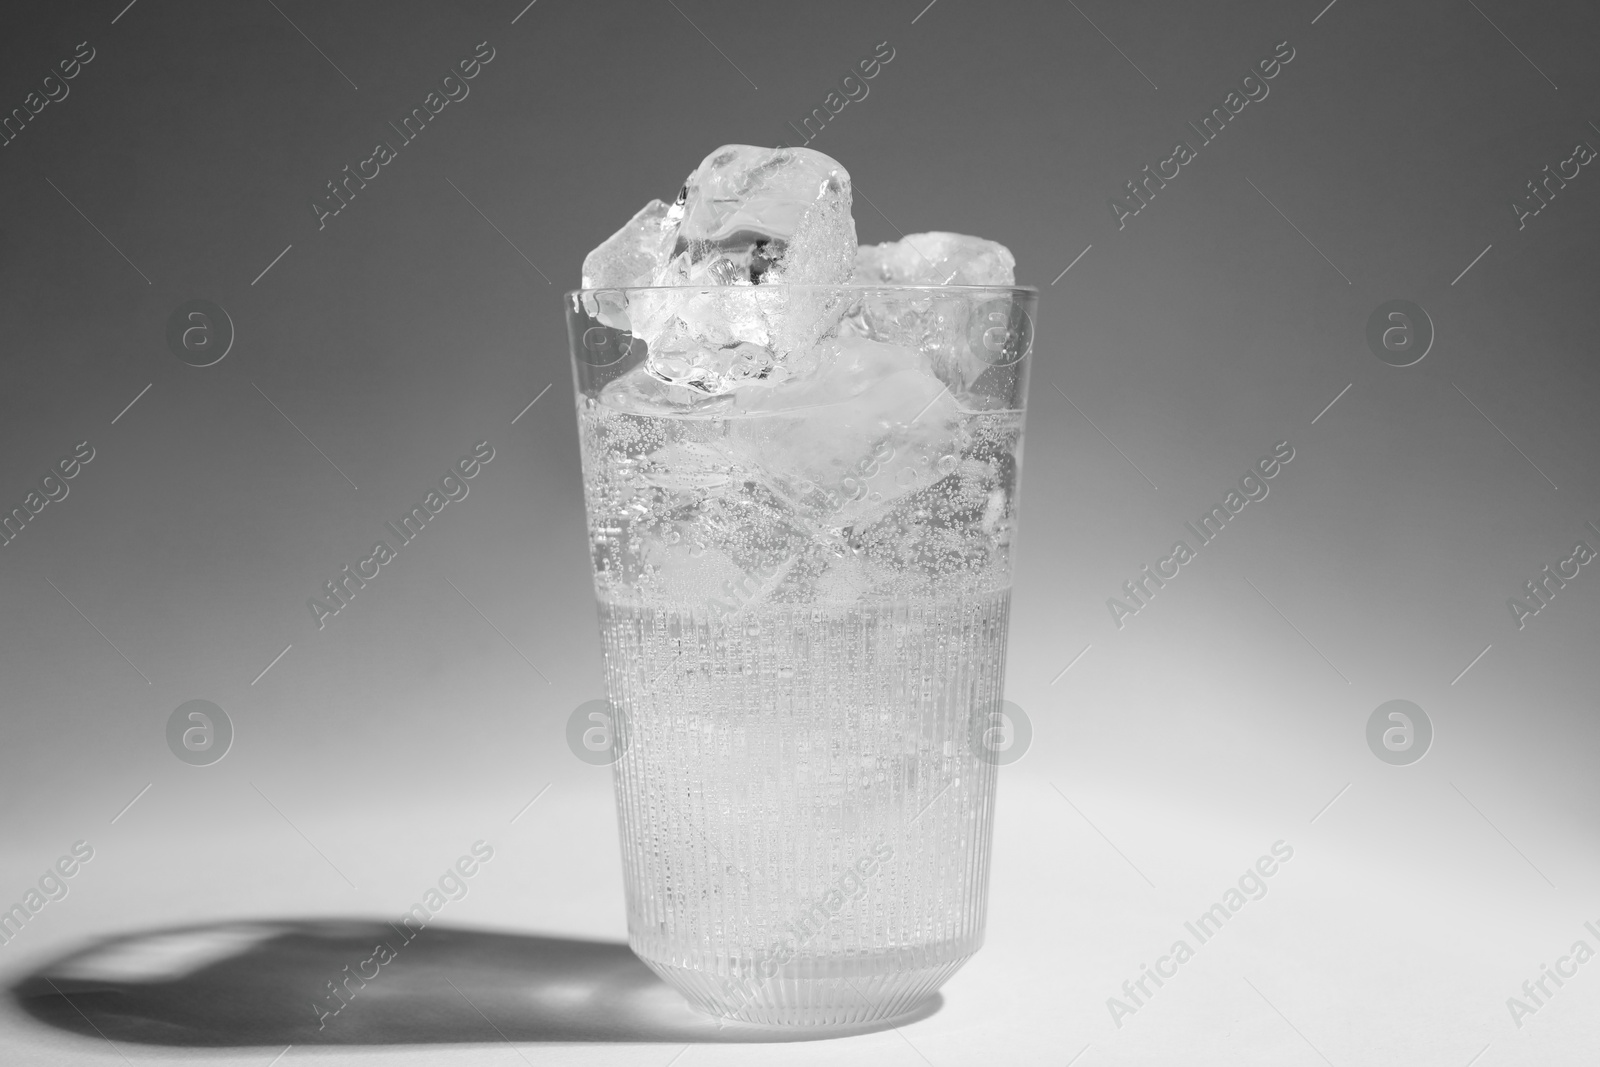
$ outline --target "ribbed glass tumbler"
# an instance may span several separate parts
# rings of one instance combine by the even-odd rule
[[[587,512],[609,699],[616,722],[613,752],[631,948],[700,1009],[734,1021],[785,1027],[849,1028],[909,1015],[983,944],[997,761],[991,746],[1002,700],[1023,417],[1036,292],[1011,288],[749,286],[707,290],[606,290],[567,295]],[[750,379],[734,388],[707,388],[703,358],[674,359],[663,308],[779,338],[805,327],[813,332],[783,360],[757,345],[725,346],[717,380]],[[643,333],[663,348],[652,360]]]

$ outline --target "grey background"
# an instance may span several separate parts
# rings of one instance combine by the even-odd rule
[[[945,228],[1004,241],[1040,297],[1007,696],[1029,712],[1034,743],[1002,785],[989,946],[947,987],[941,1012],[897,1031],[797,1048],[690,1048],[678,1064],[811,1057],[957,1063],[983,1055],[1040,1063],[1578,1063],[1600,1046],[1600,964],[1587,966],[1518,1029],[1504,1001],[1599,919],[1595,576],[1589,567],[1519,632],[1505,601],[1582,539],[1600,549],[1594,245],[1600,172],[1590,165],[1519,232],[1509,202],[1580,139],[1600,148],[1597,12],[1578,2],[1104,3],[661,4],[189,2],[11,3],[0,17],[0,108],[12,108],[84,39],[97,56],[0,156],[0,281],[6,325],[0,376],[0,504],[9,509],[80,440],[97,456],[0,556],[0,897],[7,903],[75,839],[94,842],[97,858],[0,956],[8,983],[71,947],[164,924],[250,917],[395,915],[475,838],[494,840],[501,859],[449,923],[620,939],[624,932],[608,771],[574,760],[563,739],[568,713],[602,689],[560,301],[588,250],[722,143],[776,144],[884,39],[896,56],[812,143],[852,172],[862,241]],[[1105,1000],[1276,839],[1297,849],[1271,890],[1118,1030]],[[319,632],[304,603],[482,439],[497,457],[392,566]],[[1282,439],[1297,453],[1255,503],[1122,630],[1104,603]],[[1200,157],[1119,232],[1106,203],[1286,39],[1297,55]],[[320,232],[309,202],[485,39],[496,58]],[[1396,297],[1426,308],[1438,337],[1417,366],[1387,367],[1365,347],[1368,313]],[[197,297],[225,307],[238,335],[225,360],[194,369],[166,350],[167,316]],[[166,718],[190,698],[224,707],[236,736],[219,764],[187,767],[166,750]],[[1396,697],[1425,708],[1436,736],[1420,763],[1389,767],[1366,749],[1367,716]],[[10,1062],[116,1061],[112,1048],[29,1020],[5,1003]],[[674,1046],[518,1046],[573,1062],[667,1063]],[[216,1062],[266,1062],[277,1049],[209,1050]],[[490,1031],[460,1061],[508,1061]],[[118,1045],[130,1058],[178,1058],[174,1050]],[[283,1061],[339,1058],[299,1045]]]

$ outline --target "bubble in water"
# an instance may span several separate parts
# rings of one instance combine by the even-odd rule
[[[919,472],[913,467],[904,467],[896,474],[896,480],[899,485],[903,487],[909,487],[915,484],[920,476]]]
[[[754,637],[761,633],[761,626],[759,620],[751,619],[745,624],[744,631],[747,636]]]
[[[944,475],[948,475],[956,469],[958,462],[955,455],[947,454],[940,457],[937,462],[937,467],[940,473]]]

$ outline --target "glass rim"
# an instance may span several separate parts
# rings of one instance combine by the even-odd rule
[[[1010,293],[1037,296],[1040,291],[1036,286],[998,285],[989,286],[928,284],[924,285],[825,284],[798,284],[776,283],[756,285],[724,285],[610,286],[569,290],[562,295],[567,298],[606,293],[694,292],[707,293],[742,292],[848,292],[873,292],[947,294]]]

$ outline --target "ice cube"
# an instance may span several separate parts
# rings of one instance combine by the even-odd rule
[[[581,284],[586,291],[650,285],[670,258],[682,212],[681,203],[670,206],[653,199],[620,229],[586,256],[582,269]],[[600,293],[586,296],[586,309],[608,327],[626,330],[631,326],[623,310],[620,295]]]
[[[652,284],[652,279],[669,259],[677,229],[669,215],[671,209],[660,200],[654,198],[615,233],[586,256],[582,270],[582,287],[586,289],[617,288]]]
[[[933,232],[909,235],[902,240],[858,249],[854,285],[930,286],[927,293],[866,294],[850,324],[850,330],[878,340],[917,349],[930,359],[937,373],[965,393],[989,367],[1006,359],[1008,355],[991,351],[997,339],[1003,340],[1013,304],[1009,295],[999,293],[977,305],[964,293],[940,294],[936,288],[948,285],[1010,287],[1014,284],[1014,260],[1008,249],[998,243],[955,233]]]
[[[1014,258],[1009,250],[996,242],[960,234],[936,231],[909,235],[899,241],[860,246],[855,257],[854,283],[862,285],[935,285],[1014,286]]]
[[[845,526],[882,509],[897,498],[924,485],[939,455],[947,452],[958,405],[942,381],[931,373],[926,359],[916,351],[852,337],[835,345],[827,372],[778,389],[740,392],[737,410],[752,415],[759,413],[776,417],[731,421],[737,434],[745,424],[761,435],[761,468],[770,485],[816,528]]]
[[[669,262],[656,276],[657,285],[844,284],[850,280],[856,252],[849,173],[832,158],[810,149],[727,145],[708,155],[687,181],[682,196],[683,216]]]
[[[690,176],[678,201],[682,214],[669,261],[654,274],[654,285],[672,287],[635,296],[632,327],[648,343],[650,373],[708,394],[726,393],[751,384],[773,384],[790,376],[784,362],[790,353],[812,346],[837,323],[844,300],[836,292],[773,290],[771,286],[837,286],[847,284],[854,268],[855,238],[849,174],[836,161],[812,149],[729,145],[710,154]]]

